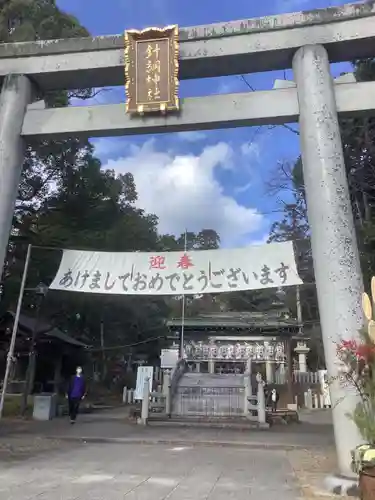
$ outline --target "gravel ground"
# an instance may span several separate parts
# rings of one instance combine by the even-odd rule
[[[254,451],[242,448],[202,447],[177,447],[165,445],[139,445],[103,444],[98,445],[87,443],[68,453],[62,452],[39,456],[33,459],[11,464],[6,468],[0,468],[0,498],[6,500],[177,500],[258,500],[262,498],[269,500],[300,500],[300,490],[285,452],[261,450]]]
[[[336,453],[334,447],[328,447],[323,449],[298,450],[294,450],[287,452],[288,458],[296,477],[299,482],[305,500],[326,500],[330,495],[321,491],[324,479],[327,475],[335,473],[337,469]],[[332,494],[332,498],[336,498]]]
[[[233,441],[237,448],[240,443],[253,442],[276,443],[282,453],[283,444],[299,445],[299,449],[287,451],[287,446],[284,453],[288,459],[295,478],[297,479],[305,500],[322,500],[328,496],[317,493],[323,482],[324,477],[336,471],[336,460],[333,439],[332,428],[325,413],[321,419],[320,425],[316,424],[317,415],[307,416],[305,422],[298,426],[276,428],[266,432],[241,432],[227,429],[167,428],[142,428],[127,423],[121,410],[90,415],[82,415],[78,424],[73,428],[67,425],[66,419],[43,423],[18,420],[8,421],[4,419],[0,424],[0,469],[8,469],[30,458],[52,460],[71,451],[79,453],[83,441],[76,440],[68,441],[65,437],[102,437],[141,438],[147,441],[173,435],[175,439],[186,441],[193,447],[195,441]],[[272,454],[272,450],[265,450],[265,457]],[[155,442],[154,448],[158,448]]]
[[[336,467],[336,459],[334,447],[328,447],[325,449],[293,450],[286,453],[292,469],[302,491],[304,500],[320,500],[327,499],[327,495],[322,495],[317,492],[326,475],[335,471]],[[58,456],[65,453],[82,447],[82,443],[76,443],[68,441],[23,435],[7,437],[3,436],[0,439],[0,468],[8,468],[31,458],[37,458],[40,456],[50,457],[51,460]],[[265,453],[272,454],[272,450]],[[232,451],[236,454],[236,449]]]
[[[4,467],[8,463],[10,464],[37,456],[41,454],[47,454],[68,450],[74,448],[74,444],[62,442],[58,440],[47,439],[42,437],[26,436],[14,436],[6,437],[2,436],[0,439],[0,468]]]

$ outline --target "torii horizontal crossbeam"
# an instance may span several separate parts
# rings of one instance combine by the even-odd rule
[[[43,109],[28,109],[23,126],[22,135],[27,138],[59,138],[72,136],[77,137],[97,137],[145,134],[239,127],[244,126],[282,124],[298,121],[299,109],[296,87],[285,89],[209,96],[182,100],[181,113],[162,116],[133,117],[126,114],[124,104]],[[375,98],[375,82],[335,84],[337,108],[340,115],[351,116],[360,114],[373,113]]]
[[[375,56],[375,4],[373,0],[362,4],[349,4],[339,7],[209,25],[180,29],[180,79],[213,77],[290,68],[293,56],[298,48],[310,44],[325,45],[331,62],[346,61]],[[44,90],[89,88],[122,85],[124,81],[124,41],[122,35],[89,38],[43,41],[12,44],[0,44],[0,79],[9,74],[24,74]]]

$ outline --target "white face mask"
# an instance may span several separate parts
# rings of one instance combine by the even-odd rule
[[[82,373],[82,369],[81,368],[77,368],[76,373],[78,374],[76,375],[81,375]]]

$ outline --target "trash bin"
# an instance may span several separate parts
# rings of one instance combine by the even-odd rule
[[[34,396],[33,415],[33,419],[37,420],[44,421],[50,420],[56,416],[57,404],[57,394],[53,393],[42,393]]]

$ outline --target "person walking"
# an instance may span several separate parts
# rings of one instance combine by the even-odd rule
[[[85,398],[86,394],[86,386],[81,367],[77,367],[76,371],[76,375],[71,379],[68,390],[67,395],[69,406],[69,411],[70,423],[73,424],[75,423],[79,410],[80,402]]]

